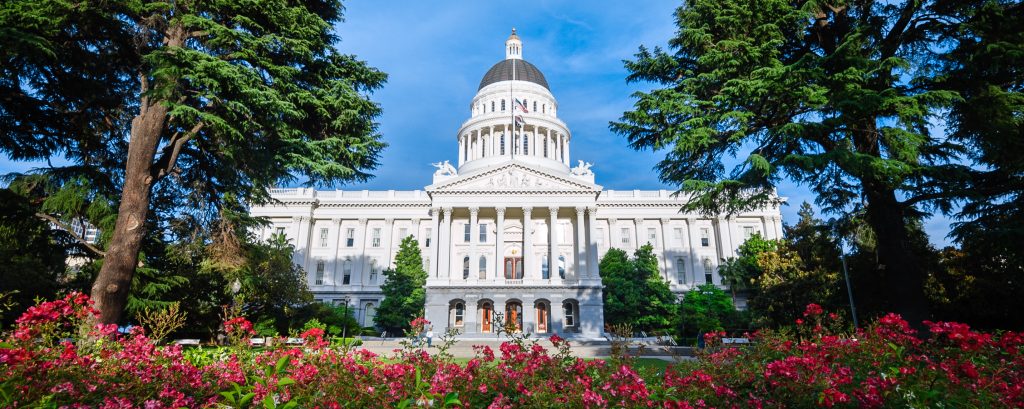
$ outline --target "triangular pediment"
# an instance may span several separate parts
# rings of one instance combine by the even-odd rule
[[[428,186],[425,190],[439,192],[514,192],[533,191],[556,192],[592,192],[601,190],[599,186],[578,179],[570,175],[560,175],[547,171],[515,163],[511,163],[463,176],[462,175]]]

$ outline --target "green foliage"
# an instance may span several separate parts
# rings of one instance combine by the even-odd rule
[[[656,257],[650,244],[646,244],[636,251],[632,260],[622,249],[610,248],[598,265],[603,284],[604,314],[607,324],[611,325],[629,322],[637,330],[649,331],[669,329],[677,313],[677,301],[668,284],[661,276]]]
[[[412,236],[403,238],[398,252],[395,257],[395,269],[384,270],[385,281],[381,288],[384,298],[381,302],[374,319],[376,326],[393,334],[399,334],[409,329],[409,322],[422,315],[425,303],[425,289],[427,274],[423,267],[423,262],[418,243]]]
[[[210,259],[205,259],[203,267],[223,275],[225,284],[239,282],[239,292],[233,296],[242,309],[241,313],[257,322],[268,318],[273,319],[278,333],[288,333],[297,307],[311,303],[313,299],[307,285],[306,272],[293,261],[294,248],[282,236],[274,236],[265,243],[241,243],[244,263],[234,268],[217,263]]]
[[[314,302],[297,309],[292,319],[292,328],[300,328],[304,331],[314,327],[323,329],[327,334],[337,336],[345,335],[350,336],[359,334],[360,327],[354,315],[355,310],[343,305],[332,305],[320,302]]]
[[[736,310],[730,296],[714,284],[704,284],[693,289],[686,293],[679,308],[678,333],[683,336],[692,336],[712,331],[724,330],[727,324],[731,326],[735,323]]]
[[[710,213],[731,212],[769,204],[774,198],[774,185],[785,176],[811,188],[824,211],[850,216],[861,211],[877,242],[876,267],[886,269],[884,289],[891,307],[916,322],[927,317],[927,306],[922,289],[930,260],[919,259],[906,225],[925,211],[951,212],[954,202],[968,196],[972,199],[964,214],[987,226],[1009,223],[1007,234],[1019,234],[1022,219],[1021,124],[1021,45],[1021,2],[985,0],[951,1],[839,2],[764,0],[688,0],[675,11],[678,30],[669,41],[669,50],[641,48],[633,60],[626,62],[630,80],[655,83],[655,90],[635,93],[635,107],[610,127],[627,138],[633,148],[667,151],[658,167],[662,179],[695,196],[685,207]],[[952,108],[956,130],[952,139],[930,131],[933,120]],[[741,159],[731,170],[725,167],[727,155]],[[977,158],[967,152],[974,146],[984,146]]]
[[[0,327],[10,324],[22,311],[35,304],[34,300],[38,298],[53,298],[60,286],[58,280],[62,278],[65,268],[65,258],[72,252],[70,238],[58,230],[54,231],[48,223],[36,217],[31,204],[26,198],[7,189],[0,189],[0,294],[8,294],[12,307],[1,315]]]

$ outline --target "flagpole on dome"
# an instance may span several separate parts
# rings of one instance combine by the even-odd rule
[[[511,135],[511,148],[510,146],[511,160],[514,161],[515,151],[518,147],[518,142],[516,136],[517,125],[515,119],[515,108],[514,87],[514,83],[516,80],[516,59],[512,57],[512,78],[510,82],[510,111],[511,115],[510,119],[512,128]],[[516,36],[516,31],[513,26],[511,36]]]

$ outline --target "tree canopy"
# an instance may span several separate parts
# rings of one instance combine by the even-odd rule
[[[651,81],[657,88],[636,94],[635,108],[610,125],[637,149],[666,150],[666,156],[657,167],[662,179],[694,197],[686,207],[714,213],[742,210],[773,201],[775,184],[785,176],[809,187],[817,194],[817,203],[827,211],[849,215],[862,210],[877,239],[877,266],[885,280],[891,309],[904,313],[912,323],[927,317],[927,304],[922,289],[926,269],[913,250],[907,222],[925,211],[949,211],[962,196],[961,185],[975,174],[962,142],[930,130],[946,109],[964,110],[960,102],[977,103],[965,88],[940,84],[942,74],[969,67],[982,70],[984,61],[956,54],[981,53],[998,60],[995,70],[1015,80],[998,84],[995,73],[982,84],[971,84],[1001,95],[998,100],[1013,107],[996,107],[1008,133],[1020,132],[1019,99],[1020,86],[1019,53],[1010,58],[996,57],[1009,50],[1019,50],[1020,42],[1009,44],[1022,30],[1018,23],[1021,7],[1018,1],[986,0],[960,1],[943,0],[880,2],[868,1],[688,0],[674,12],[679,30],[668,42],[670,50],[641,47],[634,60],[627,61],[628,81]],[[724,165],[726,156],[740,156],[740,163],[730,170]],[[962,137],[980,142],[991,138],[986,131]],[[995,19],[998,23],[983,25],[978,18]],[[975,22],[993,30],[972,30]],[[995,34],[1002,28],[1016,34]],[[948,59],[949,68],[935,62]]]
[[[120,320],[146,231],[163,227],[170,215],[188,215],[201,227],[216,222],[227,197],[249,204],[268,200],[266,187],[296,181],[315,186],[368,179],[384,144],[376,130],[380,107],[367,96],[382,85],[386,75],[338,49],[334,25],[342,20],[340,1],[117,1],[91,2],[14,0],[0,3],[0,151],[16,160],[61,160],[39,170],[60,193],[66,184],[76,181],[83,187],[82,201],[97,201],[117,210],[102,251],[103,265],[91,292],[104,323]],[[62,219],[82,216],[65,211],[49,214]]]
[[[648,331],[669,329],[677,313],[677,301],[668,284],[661,276],[657,259],[650,244],[646,244],[635,251],[631,259],[625,251],[611,247],[598,264],[604,288],[603,295],[605,320],[607,324],[616,324],[625,323],[632,324],[634,329]]]
[[[405,330],[410,329],[409,324],[414,318],[422,316],[426,301],[425,292],[427,273],[424,269],[423,262],[418,242],[413,236],[403,238],[398,252],[395,257],[395,269],[384,270],[385,281],[381,288],[384,298],[381,302],[374,319],[376,325],[392,334],[400,334]]]

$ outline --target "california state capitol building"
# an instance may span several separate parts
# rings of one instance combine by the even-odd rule
[[[602,283],[598,270],[599,259],[613,246],[631,253],[646,243],[653,245],[662,275],[678,296],[703,283],[722,284],[717,268],[721,259],[736,256],[736,248],[755,232],[770,240],[782,237],[779,201],[759,210],[715,217],[679,212],[686,199],[666,190],[605,190],[597,183],[599,166],[570,158],[573,140],[569,126],[557,117],[560,108],[541,70],[523,58],[523,43],[514,31],[505,43],[505,58],[487,69],[469,106],[468,118],[453,136],[458,150],[457,165],[438,161],[431,184],[420,190],[316,190],[309,188],[271,188],[274,203],[251,208],[252,215],[266,218],[271,224],[255,233],[262,239],[283,233],[295,247],[294,260],[308,273],[309,287],[318,301],[348,305],[362,325],[370,327],[382,298],[383,270],[392,267],[402,238],[412,235],[419,241],[427,276],[425,315],[437,333],[454,326],[467,338],[494,335],[496,312],[522,331],[541,336],[555,334],[578,339],[600,338],[604,331]]]

